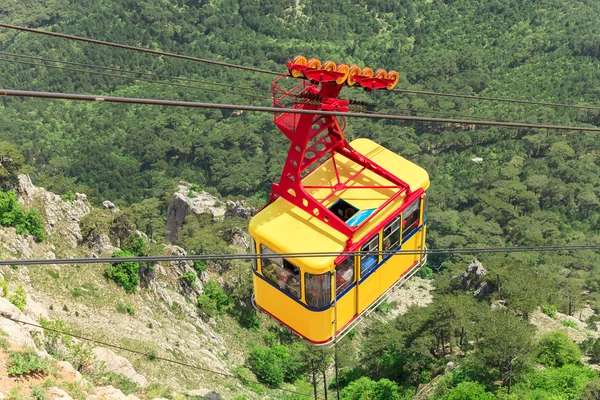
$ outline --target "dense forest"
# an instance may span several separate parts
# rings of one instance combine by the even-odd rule
[[[20,1],[0,0],[0,18],[3,22],[284,72],[284,63],[297,54],[400,71],[400,88],[595,106],[600,92],[600,3],[589,0],[506,0],[332,1],[216,0],[38,0]],[[438,379],[434,399],[558,399],[599,398],[600,377],[588,364],[600,362],[600,343],[590,339],[579,348],[562,332],[538,336],[528,318],[539,306],[549,315],[577,315],[586,305],[600,313],[600,255],[592,250],[574,252],[453,255],[432,255],[422,275],[435,279],[435,302],[426,308],[416,308],[386,324],[372,324],[362,339],[348,339],[341,362],[342,399],[410,399],[420,387]],[[164,222],[167,201],[181,179],[223,198],[244,198],[257,205],[265,200],[271,183],[278,179],[288,144],[269,114],[212,110],[7,98],[0,103],[0,151],[18,161],[18,169],[30,173],[35,183],[61,194],[84,191],[96,204],[108,199],[119,205],[134,224],[157,242],[165,241]],[[431,174],[428,245],[432,248],[600,244],[600,145],[596,133],[348,119],[347,137],[368,137],[424,167]],[[0,29],[0,51],[240,86],[253,90],[221,88],[200,83],[188,88],[18,64],[16,57],[0,54],[0,81],[3,88],[241,104],[272,105],[268,98],[253,98],[246,94],[267,96],[273,76]],[[373,103],[372,110],[417,115],[598,127],[600,111],[387,92],[369,94],[355,88],[345,88],[340,96]],[[283,337],[266,336],[264,348],[253,350],[246,365],[264,382],[277,385],[326,370],[331,363],[331,353],[307,355]],[[197,253],[227,251],[223,236],[230,228],[204,220],[188,221],[178,243]],[[489,294],[479,299],[453,281],[476,256],[488,271]],[[0,163],[2,187],[10,189],[15,171]],[[238,293],[221,293],[217,296],[244,297]],[[596,331],[595,315],[587,323]]]

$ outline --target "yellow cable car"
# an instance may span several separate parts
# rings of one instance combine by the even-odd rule
[[[253,303],[299,335],[315,345],[328,345],[336,342],[389,295],[391,291],[414,273],[424,262],[426,223],[426,191],[429,185],[429,176],[424,169],[368,139],[358,139],[349,144],[345,139],[342,124],[330,111],[347,112],[351,107],[349,101],[337,98],[342,86],[358,84],[368,91],[387,88],[397,83],[397,76],[390,78],[382,73],[374,77],[370,68],[355,73],[350,83],[348,71],[321,67],[320,61],[304,63],[305,57],[297,57],[287,64],[291,76],[309,78],[288,89],[282,88],[283,76],[273,82],[274,104],[280,111],[275,114],[275,123],[291,142],[280,180],[272,186],[271,201],[250,221],[249,232],[253,239],[253,250],[260,255],[254,264],[253,284],[254,288]],[[290,109],[283,100],[292,100],[297,103]],[[413,253],[393,254],[400,250],[412,250]],[[317,256],[302,256],[306,253],[327,253]]]
[[[255,304],[308,341],[314,344],[328,344],[351,328],[358,317],[377,306],[389,290],[416,271],[424,258],[419,253],[384,257],[371,254],[351,257],[309,257],[282,259],[277,253],[329,252],[395,250],[424,250],[426,228],[425,191],[429,185],[429,176],[425,170],[400,156],[367,139],[358,139],[349,144],[356,150],[403,179],[413,190],[422,189],[417,197],[400,196],[375,217],[358,230],[353,249],[346,249],[347,237],[281,197],[274,201],[258,213],[250,222],[249,231],[255,243],[255,252],[269,257],[256,260],[254,275]],[[352,224],[352,219],[378,207],[390,197],[386,190],[368,189],[352,189],[351,185],[346,190],[331,197],[325,205],[331,209],[339,209],[346,216],[353,213],[345,222]],[[327,161],[303,179],[304,186],[335,179],[332,161]],[[341,180],[347,179],[362,168],[352,161],[337,155],[336,161]],[[380,177],[366,170],[363,180],[383,181]],[[313,196],[317,197],[322,189],[313,189]],[[336,291],[335,302],[332,292],[334,286]]]

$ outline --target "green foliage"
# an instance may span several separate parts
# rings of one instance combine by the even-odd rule
[[[119,286],[123,287],[126,293],[135,293],[140,282],[139,272],[140,264],[136,262],[124,262],[120,263],[116,262],[111,265],[104,273],[104,277],[115,282]],[[134,253],[124,250],[118,250],[113,253],[113,257],[135,257]]]
[[[0,141],[0,190],[5,190],[14,189],[18,183],[18,175],[23,172],[21,170],[24,165],[24,158],[22,154],[13,143],[5,142],[7,141]]]
[[[207,270],[208,267],[207,267],[206,263],[201,260],[192,260],[193,264],[193,267],[196,273],[200,276],[200,274]],[[189,254],[192,255],[194,254]]]
[[[197,277],[195,272],[189,272],[189,271],[182,274],[182,278],[188,285],[189,286],[193,286]]]
[[[554,331],[543,335],[539,340],[538,349],[537,361],[546,366],[551,367],[561,367],[567,364],[580,364],[581,352],[576,343],[572,341],[564,331]]]
[[[560,368],[549,368],[542,370],[536,371],[527,376],[523,381],[515,385],[514,390],[514,394],[519,398],[544,398],[573,400],[580,400],[589,381],[598,375],[590,369],[573,365],[566,365]]]
[[[70,202],[75,201],[77,197],[75,193],[73,191],[69,190],[64,194],[60,196],[62,200],[66,202]]]
[[[2,297],[8,297],[9,294],[8,289],[8,283],[5,279],[1,278],[0,279],[0,289],[2,289]]]
[[[246,387],[247,387],[254,392],[260,395],[264,394],[264,390],[262,386],[256,383],[251,371],[246,368],[242,366],[237,366],[233,371],[234,374],[239,381]]]
[[[251,369],[261,381],[271,386],[278,387],[284,382],[294,382],[300,375],[302,371],[302,363],[295,356],[291,354],[285,346],[281,345],[276,345],[271,348],[253,348],[250,353],[248,363]]]
[[[96,371],[91,375],[92,381],[95,385],[100,386],[112,386],[122,391],[126,395],[137,393],[139,389],[136,383],[124,375],[112,372],[102,371]]]
[[[67,361],[77,370],[83,373],[87,372],[93,358],[92,347],[88,344],[84,342],[74,342],[70,334],[76,334],[64,321],[60,320],[49,321],[42,317],[39,321],[40,325],[45,328],[43,340],[43,345],[46,351],[56,359]]]
[[[398,400],[402,398],[398,385],[394,382],[387,379],[382,379],[376,382],[367,377],[364,377],[352,382],[341,391],[341,399],[346,400]]]
[[[481,383],[465,381],[460,383],[452,389],[443,397],[440,399],[447,400],[492,400],[494,397],[493,393],[487,392],[485,387]]]
[[[554,319],[556,318],[557,309],[556,306],[547,304],[545,304],[541,306],[541,311],[545,314],[549,316]]]
[[[9,297],[9,301],[18,308],[20,309],[18,310],[24,311],[25,306],[27,302],[27,299],[26,294],[24,288],[20,285],[19,285],[16,290],[14,294]]]
[[[47,375],[49,370],[47,362],[32,351],[22,351],[20,352],[10,352],[7,364],[7,371],[9,376],[18,377],[25,375],[34,375],[38,374]]]
[[[42,387],[38,386],[34,386],[31,390],[31,395],[32,399],[37,400],[46,400],[47,396],[46,390]]]
[[[560,321],[563,326],[572,328],[577,329],[578,327],[577,323],[571,320],[562,320]]]
[[[30,234],[40,241],[44,239],[45,235],[42,218],[37,209],[33,208],[28,211],[18,202],[17,197],[14,191],[10,191],[6,192],[0,191],[0,225],[4,226],[15,227],[17,234]]]
[[[425,265],[418,270],[417,275],[418,276],[423,279],[430,280],[433,278],[433,271],[429,266]]]
[[[47,274],[53,278],[54,279],[58,279],[60,275],[59,272],[52,269],[46,269]]]
[[[208,281],[203,287],[203,294],[199,296],[198,295],[197,304],[201,312],[210,317],[213,317],[224,313],[231,304],[231,300],[229,296],[216,281]]]
[[[130,304],[129,303],[119,302],[116,307],[117,311],[118,312],[122,314],[128,314],[132,316],[135,315],[135,311],[134,307]]]

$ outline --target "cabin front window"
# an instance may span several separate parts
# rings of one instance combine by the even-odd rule
[[[410,205],[404,210],[403,215],[402,227],[403,227],[402,237],[405,238],[412,233],[417,230],[419,226],[420,216],[420,199],[421,198],[417,199]]]
[[[319,308],[327,306],[331,303],[331,272],[327,272],[323,274],[315,274],[305,273],[305,294],[306,302],[309,306]]]
[[[261,259],[262,271],[263,276],[285,292],[298,299],[301,298],[300,269],[288,261],[279,256],[274,252],[265,246],[261,244],[260,249],[262,254],[268,256]]]
[[[397,217],[386,226],[383,231],[383,250],[390,250],[395,249],[399,246],[400,236],[400,219],[401,218]]]
[[[361,262],[360,266],[361,272],[361,278],[364,277],[374,269],[377,264],[378,260],[378,254],[374,253],[361,256]],[[369,240],[366,244],[361,247],[361,252],[374,252],[379,250],[379,236],[377,233],[374,237]]]
[[[351,256],[342,261],[336,268],[336,295],[338,295],[350,286],[354,281],[354,258]]]

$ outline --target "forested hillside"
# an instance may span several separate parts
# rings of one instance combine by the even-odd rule
[[[589,0],[457,0],[381,1],[169,0],[0,0],[0,21],[64,33],[285,72],[284,63],[297,54],[400,71],[400,88],[593,106],[598,105],[600,73],[600,3]],[[540,338],[528,320],[539,307],[554,318],[559,313],[579,317],[586,306],[596,312],[586,322],[596,331],[596,315],[600,310],[600,256],[593,250],[575,252],[451,255],[431,255],[422,276],[433,277],[436,290],[433,305],[414,309],[388,323],[374,323],[360,337],[348,341],[345,359],[340,360],[344,399],[378,399],[409,398],[433,381],[435,399],[548,398],[598,398],[600,377],[581,361],[581,353],[569,338],[554,333]],[[164,228],[168,199],[182,179],[223,198],[245,198],[257,206],[266,199],[271,183],[278,179],[289,144],[268,114],[244,112],[7,98],[0,103],[0,150],[19,160],[19,168],[30,173],[34,182],[58,193],[85,192],[96,205],[108,199],[120,206],[135,226],[157,242],[166,242]],[[597,133],[372,120],[348,119],[347,137],[368,137],[424,167],[431,176],[428,241],[429,248],[600,244],[600,146]],[[186,88],[14,63],[22,59],[0,53],[0,87],[5,88],[271,106],[270,100],[246,95],[268,96],[272,76],[31,34],[0,29],[0,51],[234,85],[255,89],[232,89],[195,83],[198,88]],[[356,88],[345,88],[340,96],[387,107],[374,110],[390,113],[598,127],[600,111],[387,92],[368,94]],[[190,220],[177,243],[194,252],[227,251],[223,238],[229,226],[214,227],[209,220]],[[471,288],[464,288],[451,278],[464,271],[475,256],[486,266],[487,295],[475,299]],[[600,343],[590,339],[581,347],[593,363],[600,361]],[[272,382],[258,371],[257,354],[247,362],[261,380]],[[11,189],[10,172],[0,174],[2,188]],[[264,343],[275,350],[281,340],[272,336]],[[456,368],[451,373],[446,366],[450,360]],[[492,312],[491,303],[503,310]]]

